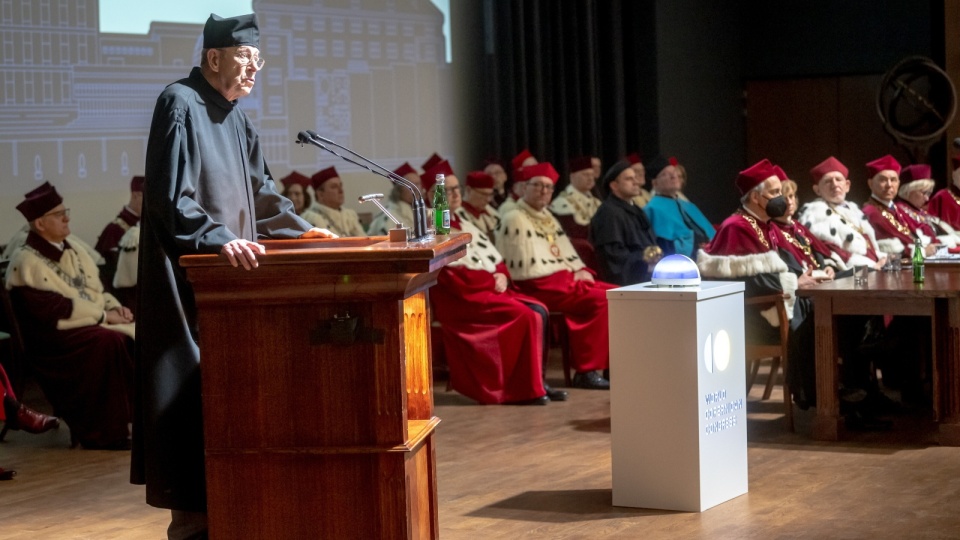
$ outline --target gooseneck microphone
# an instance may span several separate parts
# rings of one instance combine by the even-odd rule
[[[392,171],[352,150],[321,136],[310,130],[298,132],[298,141],[301,145],[310,144],[329,152],[343,160],[362,168],[372,173],[385,178],[394,184],[402,186],[410,191],[413,196],[413,209],[414,219],[412,240],[422,240],[428,238],[426,208],[423,196],[418,187],[405,178],[396,174]],[[343,150],[364,162],[364,164],[343,155],[332,149],[327,144]],[[371,165],[381,170],[374,170]]]

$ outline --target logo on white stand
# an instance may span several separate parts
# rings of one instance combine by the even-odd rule
[[[724,330],[718,330],[715,339],[712,333],[708,335],[704,344],[703,356],[706,369],[710,374],[715,371],[722,372],[728,367],[730,358],[730,341],[729,334]]]

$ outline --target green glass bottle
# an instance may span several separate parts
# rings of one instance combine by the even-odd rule
[[[433,205],[435,225],[435,234],[440,235],[450,234],[450,212],[445,190],[445,176],[442,174],[437,174],[433,201]]]
[[[914,251],[912,258],[913,280],[916,283],[924,283],[924,249],[918,236],[915,241]]]

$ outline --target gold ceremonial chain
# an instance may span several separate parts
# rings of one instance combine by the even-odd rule
[[[86,280],[86,276],[83,271],[82,267],[78,268],[79,275],[75,277],[70,276],[58,265],[48,258],[44,256],[32,246],[26,245],[25,248],[31,251],[37,256],[61,278],[66,283],[73,288],[77,290],[80,297],[85,300],[92,301],[92,299],[86,291],[87,285]]]
[[[900,222],[892,212],[890,212],[889,208],[883,207],[871,201],[868,202],[877,207],[881,212],[885,219],[893,225],[900,233],[908,236],[912,236],[912,233],[909,228]]]
[[[812,254],[812,250],[809,242],[805,245],[800,242],[786,230],[782,228],[779,229],[787,241],[801,250],[806,256],[810,262],[812,262],[815,268],[819,269],[820,266],[816,259]],[[806,238],[798,234],[798,236],[807,240]]]
[[[544,236],[550,244],[554,244],[558,233],[557,223],[551,214],[542,211],[537,213],[546,215],[539,215],[532,213],[530,208],[525,205],[520,206],[529,217],[535,230]]]
[[[581,203],[576,200],[578,196],[592,202],[592,200],[589,196],[583,195],[574,188],[572,192],[568,194],[564,197],[567,201],[574,209],[574,213],[584,218],[589,221],[592,215],[588,213]]]
[[[119,226],[125,231],[129,230],[131,226],[125,221],[122,218],[118,217],[114,219],[113,223],[118,225]]]
[[[862,225],[858,223],[856,223],[844,213],[839,210],[837,206],[831,203],[827,203],[830,208],[836,213],[840,216],[842,223],[849,225],[855,230],[862,236],[864,235],[864,231]]]
[[[740,214],[751,226],[756,233],[760,241],[765,247],[769,249],[770,247],[769,243],[765,235],[759,226],[756,219],[751,215],[744,212],[740,212]]]
[[[663,251],[659,245],[650,245],[644,249],[642,258],[647,265],[652,264],[657,262],[663,258]]]
[[[957,205],[960,206],[960,197],[957,196],[952,190],[948,189],[948,192],[951,196]]]

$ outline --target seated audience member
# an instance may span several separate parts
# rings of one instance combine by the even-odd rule
[[[499,220],[499,215],[496,209],[491,206],[489,202],[493,199],[495,181],[491,176],[481,171],[472,171],[467,174],[466,186],[457,211],[460,219],[469,222],[488,237],[492,238]],[[449,192],[449,178],[446,179],[448,187]],[[455,210],[451,203],[451,210]]]
[[[510,195],[501,205],[498,209],[501,218],[511,211],[516,209],[517,202],[524,196],[524,182],[522,173],[520,172],[523,167],[539,163],[538,160],[532,155],[528,149],[525,149],[512,158],[511,163],[512,182],[510,186]]]
[[[483,404],[509,403],[542,405],[551,400],[566,400],[567,392],[552,389],[543,382],[543,370],[547,344],[548,312],[546,306],[531,297],[521,294],[512,283],[502,257],[486,234],[463,218],[458,178],[451,176],[445,186],[451,211],[451,232],[467,232],[473,235],[465,256],[442,269],[430,294],[436,319],[442,324],[443,344],[450,370],[450,382],[453,389]]]
[[[577,254],[558,221],[547,209],[558,175],[551,163],[540,163],[521,168],[525,196],[517,203],[517,209],[503,216],[497,232],[497,246],[518,289],[546,305],[550,310],[563,313],[568,324],[571,362],[576,372],[573,385],[581,388],[609,389],[609,382],[599,371],[609,369],[608,317],[606,291],[616,286],[597,281]]]
[[[643,187],[647,184],[646,177],[646,170],[638,153],[632,153],[625,158],[629,162],[631,167],[636,173],[640,186],[639,195],[633,198],[634,204],[641,208],[645,207],[652,198],[652,193]]]
[[[591,220],[602,202],[592,193],[599,177],[595,176],[591,157],[585,156],[569,160],[570,169],[569,182],[566,188],[557,195],[549,205],[549,210],[557,218],[570,238],[588,239]]]
[[[15,431],[22,430],[28,433],[39,434],[59,427],[59,418],[42,414],[27,407],[18,400],[8,376],[2,365],[0,365],[0,390],[3,396],[3,406],[0,410],[0,421],[4,421],[3,435],[9,430]],[[4,436],[0,436],[1,442]]]
[[[935,184],[931,177],[931,170],[929,165],[923,164],[913,164],[903,168],[900,175],[900,186],[898,191],[897,204],[912,220],[927,227],[929,232],[934,233],[939,244],[949,247],[955,247],[960,239],[957,232],[951,225],[928,212],[927,207]]]
[[[594,174],[594,178],[599,179],[602,174],[602,162],[600,158],[596,156],[590,156],[591,163],[591,167]]]
[[[810,170],[814,192],[819,198],[805,204],[801,210],[799,220],[814,236],[818,238],[832,251],[842,256],[846,267],[869,266],[879,270],[887,260],[885,253],[879,250],[874,230],[865,215],[854,202],[845,200],[851,185],[848,175],[848,169],[838,160],[831,156]]]
[[[507,174],[502,165],[498,162],[494,160],[487,160],[482,171],[494,179],[493,197],[491,202],[491,206],[498,209],[503,202],[508,198],[508,193],[506,189],[506,185],[508,178]]]
[[[110,288],[116,270],[119,253],[118,246],[121,239],[130,228],[138,225],[142,208],[144,176],[134,176],[130,183],[130,192],[129,201],[114,220],[105,226],[98,239],[95,249],[103,258],[104,262],[101,272],[101,276]]]
[[[598,178],[594,174],[592,158],[586,156],[572,159],[569,164],[571,172],[569,177],[570,183],[550,204],[549,209],[560,223],[583,262],[592,270],[600,272],[600,265],[594,247],[590,241],[590,222],[602,202],[593,193]]]
[[[739,173],[735,183],[741,197],[741,207],[721,224],[714,239],[698,253],[697,263],[704,280],[713,278],[744,281],[746,297],[782,294],[791,322],[791,362],[802,359],[807,364],[813,364],[812,333],[808,334],[812,341],[802,343],[795,336],[810,317],[810,299],[797,299],[795,292],[799,285],[798,275],[790,270],[778,253],[775,234],[770,227],[770,218],[782,216],[786,212],[787,204],[781,192],[781,183],[770,162],[765,159]],[[745,331],[748,342],[779,342],[779,323],[776,306],[761,311],[745,310]],[[815,393],[814,379],[799,381],[795,379],[791,383],[795,398],[800,402],[812,404]]]
[[[313,202],[311,197],[306,188],[311,185],[311,179],[296,171],[292,172],[280,180],[283,186],[282,195],[289,199],[293,203],[295,211],[298,215],[302,215],[311,208]]]
[[[404,227],[413,228],[414,224],[413,206],[414,196],[410,190],[403,186],[394,184],[384,205],[384,206],[396,219],[400,220]],[[384,236],[388,234],[388,230],[394,228],[393,222],[383,213],[379,213],[372,220],[367,231],[370,236]],[[421,178],[407,162],[393,172],[408,180],[423,193],[424,199],[428,204],[429,200],[421,184]]]
[[[310,208],[310,213],[304,212],[301,216],[315,227],[326,229],[340,237],[355,237],[366,236],[356,211],[343,206],[345,198],[342,182],[335,167],[331,166],[314,174],[311,181],[317,199]]]
[[[432,206],[432,202],[434,197],[434,191],[437,186],[437,176],[443,174],[445,181],[451,177],[456,178],[455,174],[450,164],[446,159],[432,164],[430,168],[426,169],[420,177],[420,183],[424,197],[427,202],[428,206]],[[457,184],[459,187],[459,180]]]
[[[811,268],[818,276],[829,279],[836,277],[838,271],[846,271],[847,275],[852,275],[852,271],[848,271],[843,256],[849,258],[849,254],[834,251],[793,218],[797,211],[797,184],[788,178],[778,166],[773,167],[781,181],[782,193],[788,205],[785,214],[770,221],[771,229],[778,235],[776,243],[782,258],[792,268],[802,268],[802,273]],[[789,262],[792,257],[793,262]]]
[[[929,213],[952,227],[956,230],[960,230],[960,153],[951,158],[952,170],[951,177],[949,185],[939,191],[930,198],[927,209]]]
[[[5,260],[11,260],[14,256],[15,252],[24,245],[31,229],[29,222],[15,233],[4,246],[3,253],[0,259]],[[67,239],[73,247],[82,250],[87,253],[97,266],[101,266],[105,263],[104,259],[96,249],[75,235],[70,234]],[[24,195],[24,197],[28,199],[39,193],[47,190],[49,184],[45,182],[41,186]]]
[[[871,191],[871,196],[864,204],[864,213],[876,232],[877,239],[880,250],[895,257],[900,256],[909,258],[913,253],[915,238],[919,237],[924,247],[926,256],[934,255],[937,248],[935,236],[930,228],[911,219],[903,207],[903,203],[898,204],[896,200],[899,187],[900,164],[889,154],[866,164],[868,175],[868,185]]]
[[[695,257],[698,249],[714,238],[715,231],[713,227],[697,206],[677,197],[682,185],[676,167],[658,155],[646,165],[647,173],[653,177],[654,196],[644,209],[657,235],[658,241],[667,254],[677,253],[691,257]]]
[[[130,446],[128,424],[131,420],[131,403],[133,371],[132,355],[134,328],[132,312],[103,290],[96,265],[84,251],[75,249],[69,241],[69,214],[55,188],[45,183],[16,207],[29,222],[31,229],[24,247],[17,252],[7,271],[5,282],[22,323],[25,343],[33,362],[31,369],[54,410],[70,427],[72,440],[87,448],[126,449]]]
[[[641,185],[635,171],[627,161],[619,161],[606,172],[601,184],[608,194],[593,218],[590,230],[592,243],[596,250],[600,262],[601,278],[605,281],[620,285],[631,285],[649,280],[652,267],[662,256],[662,250],[657,244],[653,229],[644,211],[634,203]]]

